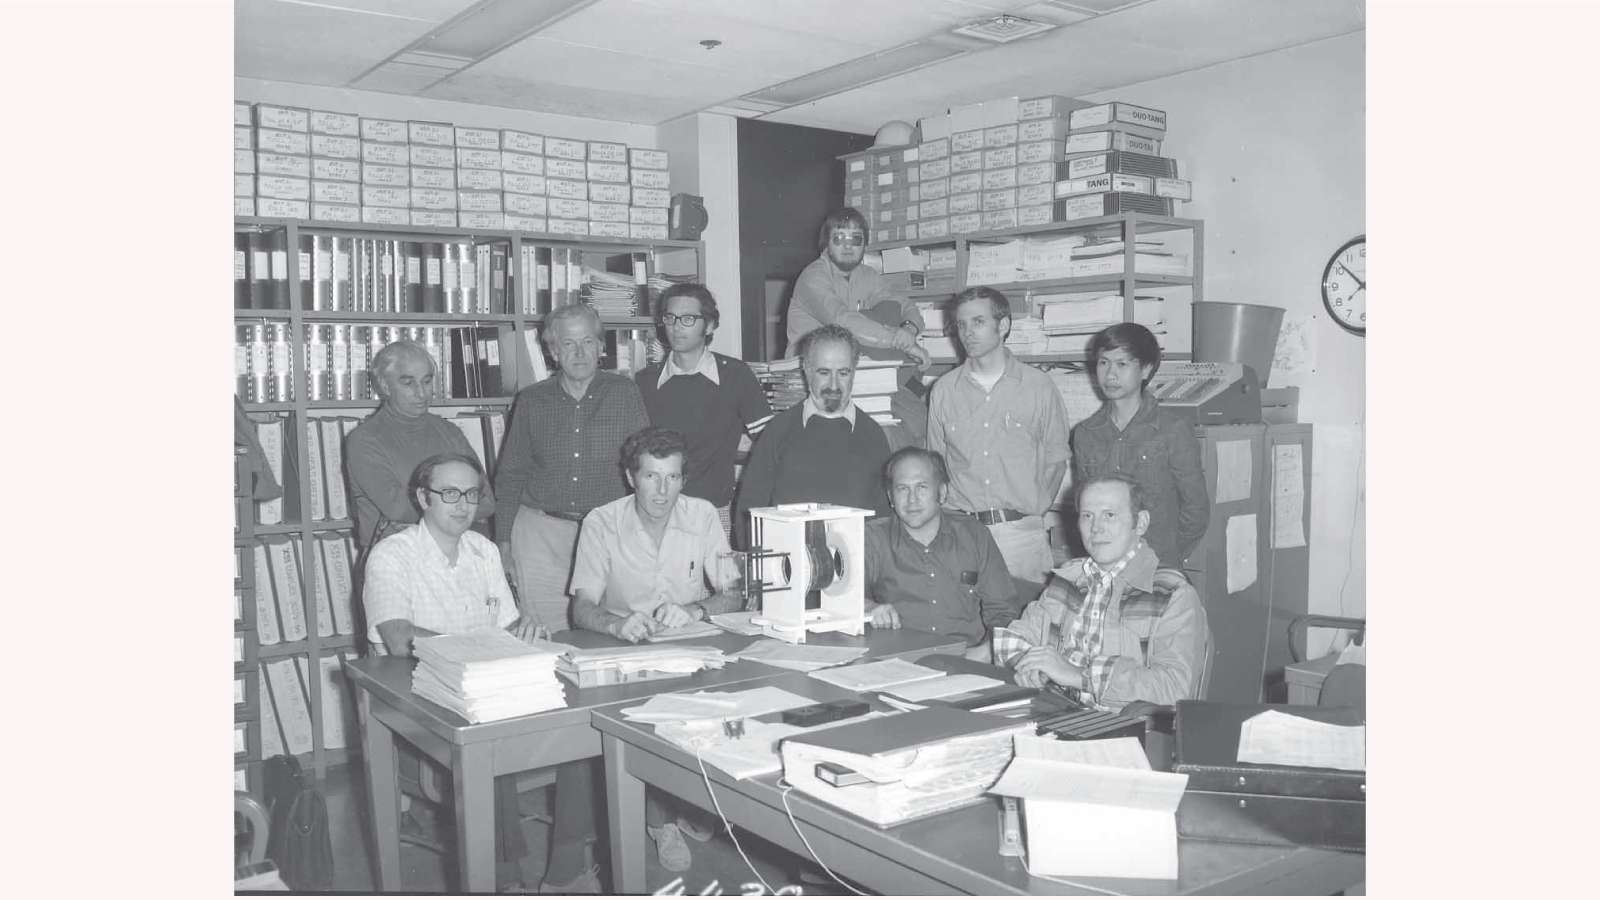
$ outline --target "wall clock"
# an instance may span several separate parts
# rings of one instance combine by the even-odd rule
[[[1335,322],[1348,331],[1361,336],[1365,336],[1367,315],[1366,266],[1366,243],[1364,234],[1347,241],[1331,258],[1325,269],[1321,290],[1323,303]]]

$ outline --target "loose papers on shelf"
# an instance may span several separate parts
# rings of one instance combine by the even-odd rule
[[[492,721],[565,706],[564,688],[555,675],[557,655],[549,650],[529,645],[501,629],[417,638],[414,653],[419,663],[413,673],[413,691],[422,697],[454,711],[472,723]]]
[[[1365,725],[1344,726],[1320,722],[1270,709],[1244,721],[1241,726],[1238,756],[1240,762],[1287,766],[1332,768],[1355,771],[1365,771]]]
[[[834,647],[809,644],[794,644],[770,638],[754,641],[743,649],[732,654],[732,658],[749,660],[783,668],[800,671],[808,671],[851,662],[867,652],[867,647]]]
[[[1137,738],[1081,741],[1061,741],[1021,734],[1014,739],[1015,758],[989,792],[1023,799],[1029,870],[1046,875],[1176,879],[1178,874],[1176,811],[1188,781],[1188,775],[1152,771]]]

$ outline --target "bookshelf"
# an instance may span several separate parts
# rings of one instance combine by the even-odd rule
[[[261,766],[262,758],[257,667],[258,647],[255,626],[255,581],[253,559],[255,509],[251,496],[253,484],[245,448],[235,446],[234,502],[236,517],[234,541],[235,567],[234,670],[235,788],[261,797],[263,790]]]
[[[435,413],[507,412],[517,391],[536,381],[537,328],[551,307],[578,302],[582,278],[567,281],[565,295],[539,262],[566,258],[569,274],[581,275],[585,267],[632,276],[642,287],[652,274],[697,275],[705,270],[702,241],[645,241],[515,231],[379,227],[289,220],[237,217],[235,220],[235,276],[236,389],[254,419],[264,414],[282,418],[286,495],[282,523],[257,524],[257,505],[236,487],[239,524],[234,545],[242,555],[235,587],[247,618],[235,622],[249,661],[235,659],[236,688],[246,701],[235,705],[236,722],[247,721],[247,750],[235,756],[254,788],[259,788],[262,730],[261,665],[293,659],[309,704],[311,749],[296,754],[321,779],[329,766],[346,761],[351,753],[327,746],[326,660],[360,652],[360,626],[353,633],[318,634],[330,630],[319,611],[318,543],[332,535],[349,535],[354,523],[348,516],[333,518],[320,500],[314,505],[308,428],[329,419],[361,419],[379,406],[374,393],[356,379],[354,352],[347,370],[332,355],[313,354],[326,329],[433,329],[435,333],[466,326],[495,329],[500,366],[500,388],[484,396],[438,396],[431,403]],[[354,297],[323,281],[328,247],[347,246],[337,241],[403,245],[445,245],[454,249],[493,247],[503,261],[503,290],[467,305],[460,296],[450,297],[447,278],[435,283],[434,267],[427,268],[428,286],[444,284],[444,295],[425,298],[431,311],[418,311],[417,298],[403,289],[415,285],[389,281],[387,295]],[[257,641],[254,595],[265,574],[252,571],[256,545],[288,539],[299,551],[299,606],[303,607],[305,637],[263,645]],[[603,328],[616,333],[654,327],[651,315],[602,315]],[[263,349],[239,343],[245,326],[269,329],[282,345]],[[356,724],[347,711],[345,744],[354,748]],[[354,291],[361,276],[359,263],[350,261],[348,286]],[[267,285],[254,285],[257,268],[279,277]],[[410,260],[391,255],[390,265],[399,268]],[[256,267],[256,257],[266,254],[270,267]],[[360,597],[350,598],[360,624]]]
[[[1188,303],[1203,301],[1204,227],[1203,220],[1137,213],[1125,213],[1072,221],[964,234],[932,239],[875,243],[868,249],[878,251],[905,247],[926,250],[955,248],[955,283],[952,290],[914,291],[907,295],[921,303],[941,302],[969,287],[985,284],[1005,294],[1016,310],[1032,313],[1035,294],[1102,290],[1123,296],[1121,321],[1133,321],[1136,295],[1166,295],[1174,290],[1188,293]],[[1020,281],[968,281],[969,264],[974,247],[1005,243],[1032,236],[1062,236],[1092,234],[1103,240],[1124,241],[1122,265],[1116,271],[1099,275]],[[1189,256],[1188,273],[1181,275],[1140,272],[1136,264],[1136,240],[1141,237],[1162,234],[1176,237]],[[1040,365],[1085,363],[1086,353],[1080,352],[1019,355],[1024,361]],[[956,357],[934,357],[935,367],[948,367],[960,361]]]

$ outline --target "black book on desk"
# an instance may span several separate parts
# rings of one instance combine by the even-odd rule
[[[1365,772],[1306,766],[1280,766],[1238,761],[1241,727],[1246,720],[1270,710],[1334,725],[1362,725],[1360,714],[1353,709],[1265,704],[1239,704],[1186,700],[1176,704],[1176,772],[1189,775],[1188,786],[1176,815],[1180,836],[1239,843],[1298,846],[1365,852]]]

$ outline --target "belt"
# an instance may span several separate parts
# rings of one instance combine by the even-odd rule
[[[990,509],[967,513],[985,525],[991,525],[1018,520],[1026,517],[1030,514],[1010,509]]]
[[[545,515],[570,522],[581,523],[585,514],[581,513],[560,511],[541,510]]]

